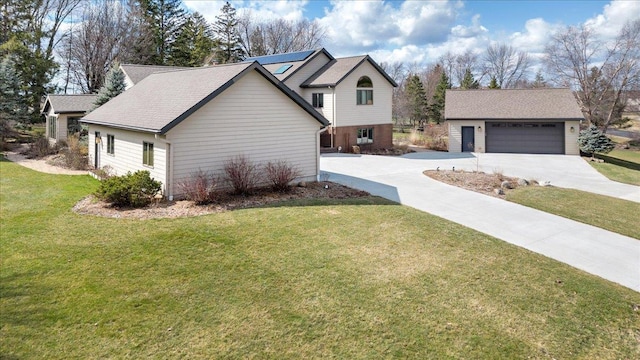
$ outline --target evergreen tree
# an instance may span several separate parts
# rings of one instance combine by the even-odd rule
[[[534,87],[532,88],[543,88],[547,86],[546,83],[546,81],[543,76],[540,69],[538,71],[536,74],[535,79],[532,86]]]
[[[214,27],[218,49],[216,52],[215,57],[216,62],[221,64],[239,62],[244,58],[244,53],[240,45],[240,38],[238,30],[238,20],[236,16],[236,9],[227,1],[226,4],[221,8],[222,14],[216,17],[216,21]]]
[[[410,76],[406,86],[406,94],[410,111],[409,116],[412,126],[421,125],[425,117],[428,103],[427,102],[425,89],[418,75]]]
[[[124,92],[126,86],[125,83],[125,78],[124,74],[120,68],[118,63],[116,62],[112,67],[107,74],[105,78],[105,83],[100,89],[95,100],[93,110],[106,103],[111,99]]]
[[[0,63],[0,117],[2,120],[6,120],[18,122],[23,122],[27,117],[27,109],[26,105],[22,99],[22,94],[20,80],[15,68],[15,62],[11,56],[5,56]]]
[[[181,26],[185,23],[186,19],[185,11],[181,7],[181,0],[139,0],[137,6],[139,6],[144,19],[147,30],[151,35],[153,47],[152,52],[153,52],[149,62],[156,65],[167,65],[169,58],[170,50],[173,46]]]
[[[460,88],[463,89],[478,89],[480,86],[477,80],[475,80],[469,68],[466,68],[464,76],[460,84]]]
[[[214,51],[216,43],[214,39],[214,34],[211,26],[201,14],[197,12],[187,17],[186,21],[180,29],[170,53],[168,64],[176,66],[201,66],[205,63],[205,59]]]
[[[607,153],[611,151],[616,146],[598,127],[594,125],[590,125],[586,130],[581,131],[578,137],[578,144],[581,151],[585,153],[589,154],[593,157],[596,152],[603,153]]]
[[[497,81],[495,77],[492,77],[490,81],[490,83],[488,87],[490,89],[500,89],[500,86],[499,86]]]
[[[430,120],[435,122],[439,124],[444,120],[444,113],[446,90],[451,88],[451,84],[448,77],[445,72],[442,72],[440,80],[436,87],[429,109]]]

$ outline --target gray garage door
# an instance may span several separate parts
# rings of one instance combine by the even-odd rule
[[[486,122],[486,144],[487,152],[494,153],[521,153],[544,154],[564,154],[564,123],[508,122]]]

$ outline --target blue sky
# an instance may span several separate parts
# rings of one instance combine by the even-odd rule
[[[593,0],[523,1],[478,1],[468,0],[408,1],[360,0],[351,1],[289,0],[231,0],[231,4],[241,13],[249,10],[257,18],[317,19],[327,30],[324,45],[335,56],[350,56],[368,53],[378,62],[401,62],[423,64],[433,63],[446,52],[461,53],[468,50],[481,54],[490,44],[498,42],[510,44],[519,50],[527,51],[535,61],[541,59],[545,45],[553,33],[564,26],[586,24],[592,27],[602,39],[607,40],[615,36],[625,21],[640,18],[640,0],[622,0],[600,1]],[[199,11],[210,21],[214,21],[225,1],[184,1],[185,6],[192,11]]]

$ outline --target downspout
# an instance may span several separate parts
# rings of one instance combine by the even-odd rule
[[[332,89],[330,85],[329,87],[332,91],[332,100],[333,104],[332,109],[332,122],[331,127],[332,125],[330,140],[331,138],[331,148],[334,148],[334,138],[336,130],[336,111],[337,103],[335,93],[335,87]]]
[[[326,128],[328,127],[323,127],[316,132],[316,181],[319,182],[320,180],[320,134],[328,129]]]
[[[165,149],[168,156],[165,156],[165,184],[166,196],[169,201],[173,201],[173,153],[172,149],[171,142],[167,141],[165,136],[163,140],[156,132],[155,139],[161,141],[166,145]]]

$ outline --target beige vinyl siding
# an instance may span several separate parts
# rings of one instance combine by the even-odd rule
[[[314,108],[319,112],[330,122],[333,123],[334,105],[333,89],[325,88],[308,88],[303,90],[303,98],[312,105],[312,93],[323,93],[324,95],[323,100],[325,105],[321,108]]]
[[[167,180],[165,172],[166,172],[167,144],[160,138],[156,138],[154,134],[148,133],[130,131],[101,126],[90,124],[88,145],[90,166],[95,165],[95,132],[99,130],[102,140],[99,146],[99,164],[101,169],[108,165],[117,176],[126,174],[128,172],[135,172],[139,170],[146,170],[150,171],[151,177],[163,183],[163,190]],[[150,167],[143,165],[143,142],[147,141],[154,144],[154,166]],[[114,135],[114,155],[107,154],[107,135]]]
[[[297,167],[303,179],[314,180],[317,173],[317,131],[321,128],[321,124],[274,87],[259,74],[253,72],[244,76],[233,86],[226,90],[167,133],[167,139],[171,142],[174,184],[187,177],[199,169],[222,175],[225,162],[238,155],[245,155],[252,161],[262,165],[271,160],[284,160]],[[174,195],[179,196],[178,190],[174,187]]]
[[[462,153],[462,126],[472,126],[475,128],[474,137],[474,144],[475,150],[473,151],[483,153],[486,151],[485,140],[485,121],[475,120],[459,121],[448,121],[449,135],[449,143],[448,150],[452,153]],[[477,129],[481,126],[482,130]]]
[[[565,155],[579,155],[578,136],[579,136],[580,126],[579,128],[580,122],[578,121],[565,121]],[[573,132],[570,130],[573,126]]]
[[[314,59],[310,61],[301,68],[292,76],[285,81],[285,85],[298,93],[298,94],[303,95],[303,89],[299,86],[314,74],[331,60],[323,53],[319,53]]]
[[[335,126],[354,126],[367,125],[392,124],[392,95],[393,87],[369,62],[365,61],[346,78],[336,86],[336,113]],[[373,105],[356,105],[356,89],[357,81],[362,76],[367,76],[372,80],[373,86]]]

